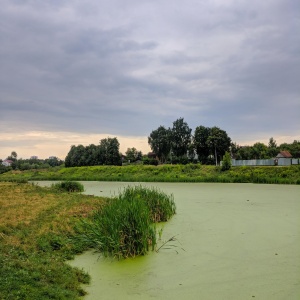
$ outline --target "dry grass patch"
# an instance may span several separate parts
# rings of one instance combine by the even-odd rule
[[[53,195],[48,195],[48,197],[44,197],[34,191],[34,187],[30,185],[26,184],[0,183],[0,188],[1,192],[0,197],[0,223],[5,226],[16,226],[21,223],[28,224],[37,217],[40,213],[46,209],[48,209],[55,204]]]
[[[53,193],[48,189],[43,188],[29,184],[5,183],[0,181],[0,239],[4,240],[9,244],[20,244],[20,238],[15,235],[17,230],[18,232],[21,226],[25,231],[26,227],[30,233],[25,236],[29,239],[33,236],[38,236],[47,232],[58,233],[64,231],[73,232],[72,225],[77,218],[87,216],[97,207],[99,208],[101,201],[97,197],[64,193]],[[24,247],[27,243],[23,241]]]

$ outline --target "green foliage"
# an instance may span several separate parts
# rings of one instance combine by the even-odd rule
[[[203,164],[207,164],[209,159],[209,156],[211,152],[208,143],[207,145],[207,141],[210,135],[210,127],[198,126],[195,130],[193,138],[193,142],[196,152],[198,156],[198,160]]]
[[[159,126],[158,129],[152,131],[149,137],[148,138],[148,143],[150,146],[152,150],[157,156],[163,164],[166,160],[170,152],[171,148],[171,133],[170,129],[167,129],[163,126]]]
[[[191,134],[192,130],[184,120],[183,118],[180,118],[173,122],[173,126],[171,130],[171,147],[173,155],[180,157],[186,155],[189,149],[189,145],[191,144]]]
[[[41,171],[37,171],[30,170],[16,173],[12,171],[0,174],[0,181],[35,180],[55,180],[60,181],[64,180],[79,181],[79,180],[86,181],[104,181],[159,182],[224,182],[226,177],[226,182],[256,182],[255,175],[258,171],[262,172],[270,183],[275,183],[272,178],[281,178],[279,183],[288,184],[296,184],[300,177],[300,166],[296,165],[280,167],[269,167],[265,166],[255,167],[248,166],[240,167],[233,167],[228,171],[220,172],[213,166],[197,164],[193,164],[193,168],[190,168],[190,164],[184,165],[165,164],[156,166],[150,165],[107,166],[99,166],[49,169]],[[282,180],[281,174],[288,169],[287,177]],[[187,166],[188,172],[185,171]]]
[[[160,163],[159,162],[157,159],[153,158],[143,157],[142,161],[144,165],[151,165],[156,166]]]
[[[0,255],[0,299],[79,299],[79,296],[82,296],[86,293],[79,287],[79,283],[88,283],[89,276],[79,271],[74,271],[68,264],[63,264],[60,259],[38,253],[27,253],[16,247],[11,247],[8,257],[6,248],[0,249],[3,251]]]
[[[275,140],[271,137],[269,140],[268,146],[260,142],[258,142],[251,146],[240,146],[236,145],[232,148],[232,152],[236,159],[240,160],[261,159],[267,159],[274,158],[281,151],[289,151],[294,158],[300,158],[300,141],[295,140],[292,144],[284,143],[278,146]]]
[[[111,138],[109,137],[104,139],[100,140],[100,145],[97,146],[93,144],[85,147],[82,145],[77,145],[79,146],[72,145],[70,150],[67,155],[65,159],[65,166],[68,167],[86,166],[101,165],[121,165],[121,156],[119,152],[119,143],[117,138]]]
[[[90,219],[85,219],[80,222],[76,229],[78,234],[74,241],[99,250],[104,256],[111,256],[119,259],[122,258],[134,257],[138,255],[145,255],[150,249],[154,250],[156,243],[156,232],[155,227],[152,222],[166,221],[174,214],[176,210],[174,201],[172,196],[167,195],[154,189],[149,189],[140,187],[128,187],[116,198],[111,200],[109,204],[102,209],[97,211]]]
[[[300,158],[300,141],[294,140],[293,143],[289,144],[288,143],[284,143],[279,146],[280,151],[284,151],[285,150],[289,151],[294,158]]]
[[[152,222],[165,222],[169,220],[176,212],[176,207],[173,195],[168,195],[161,191],[155,188],[146,188],[141,186],[137,186],[133,187],[128,186],[128,187],[124,189],[123,193],[120,194],[119,199],[126,201],[126,199],[131,199],[131,201],[143,201],[147,206],[150,211],[150,217]]]
[[[266,145],[262,143],[258,142],[252,146],[251,153],[251,159],[264,159],[268,158],[268,149]]]
[[[1,191],[1,199],[5,204],[0,211],[0,299],[79,299],[86,294],[81,285],[89,282],[89,275],[78,269],[72,267],[65,262],[80,251],[86,250],[70,243],[70,236],[74,234],[73,229],[81,214],[86,214],[87,210],[81,210],[90,206],[90,210],[104,201],[99,198],[80,194],[54,192],[50,189],[28,184],[2,183],[0,187]]]
[[[226,132],[217,127],[213,127],[211,128],[202,126],[198,126],[195,130],[193,141],[194,146],[196,151],[198,155],[199,161],[204,164],[211,164],[211,157],[214,157],[215,162],[216,166],[221,159],[221,158],[229,149],[231,145],[231,140],[228,136]]]
[[[82,192],[84,191],[84,187],[81,183],[74,181],[67,181],[69,180],[58,183],[52,184],[52,189],[61,191],[70,192]]]
[[[2,165],[1,161],[0,163],[0,174],[7,172],[12,170],[12,168],[7,166]]]
[[[210,134],[207,140],[207,144],[208,144],[210,148],[211,154],[213,154],[215,158],[216,164],[217,165],[220,160],[220,158],[224,155],[226,151],[228,151],[231,144],[231,140],[228,136],[226,132],[217,127],[212,127],[210,130]]]
[[[221,170],[224,171],[229,170],[231,167],[231,158],[229,152],[228,153],[227,151],[223,157],[222,165]]]
[[[121,165],[121,157],[119,151],[119,147],[120,145],[116,137],[112,138],[108,137],[108,138],[100,140],[99,151],[100,164],[109,165]]]
[[[63,161],[55,157],[47,159],[25,159],[19,158],[21,159],[12,158],[14,159],[12,165],[10,168],[11,169],[24,171],[23,170],[39,169],[43,169],[53,167],[61,166],[63,163]],[[0,172],[1,174],[1,169]]]
[[[125,152],[126,158],[126,160],[132,163],[133,162],[135,162],[142,159],[142,152],[137,150],[134,146],[133,148],[127,148],[127,151]]]

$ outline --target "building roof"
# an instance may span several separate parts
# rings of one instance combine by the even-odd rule
[[[292,158],[292,156],[289,151],[280,151],[276,157],[291,158]]]

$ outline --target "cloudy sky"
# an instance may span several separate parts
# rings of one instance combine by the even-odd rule
[[[271,136],[279,143],[300,140],[300,0],[189,0],[185,1],[173,0],[109,0],[72,0],[2,0],[0,12],[0,158],[4,159],[14,150],[24,159],[37,154],[41,159],[53,155],[64,159],[72,144],[98,144],[101,138],[118,136],[122,153],[129,147],[135,147],[145,153],[150,149],[147,143],[147,136],[161,125],[171,127],[174,120],[182,117],[193,130],[199,125],[219,127],[227,132],[231,139],[241,145],[250,144],[259,141],[267,143]]]

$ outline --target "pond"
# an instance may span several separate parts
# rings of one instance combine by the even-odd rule
[[[85,287],[88,293],[85,300],[98,299],[243,299],[300,299],[300,186],[285,185],[224,184],[204,183],[143,183],[142,186],[154,186],[168,193],[173,193],[177,207],[177,214],[163,226],[162,242],[173,236],[177,238],[172,247],[167,247],[143,257],[120,261],[101,258],[98,253],[88,252],[77,257],[71,264],[87,271],[92,277],[91,285]],[[118,193],[122,188],[136,183],[112,182],[82,182],[86,189],[85,193],[103,196],[110,196]],[[49,182],[40,182],[41,185],[49,185]]]

